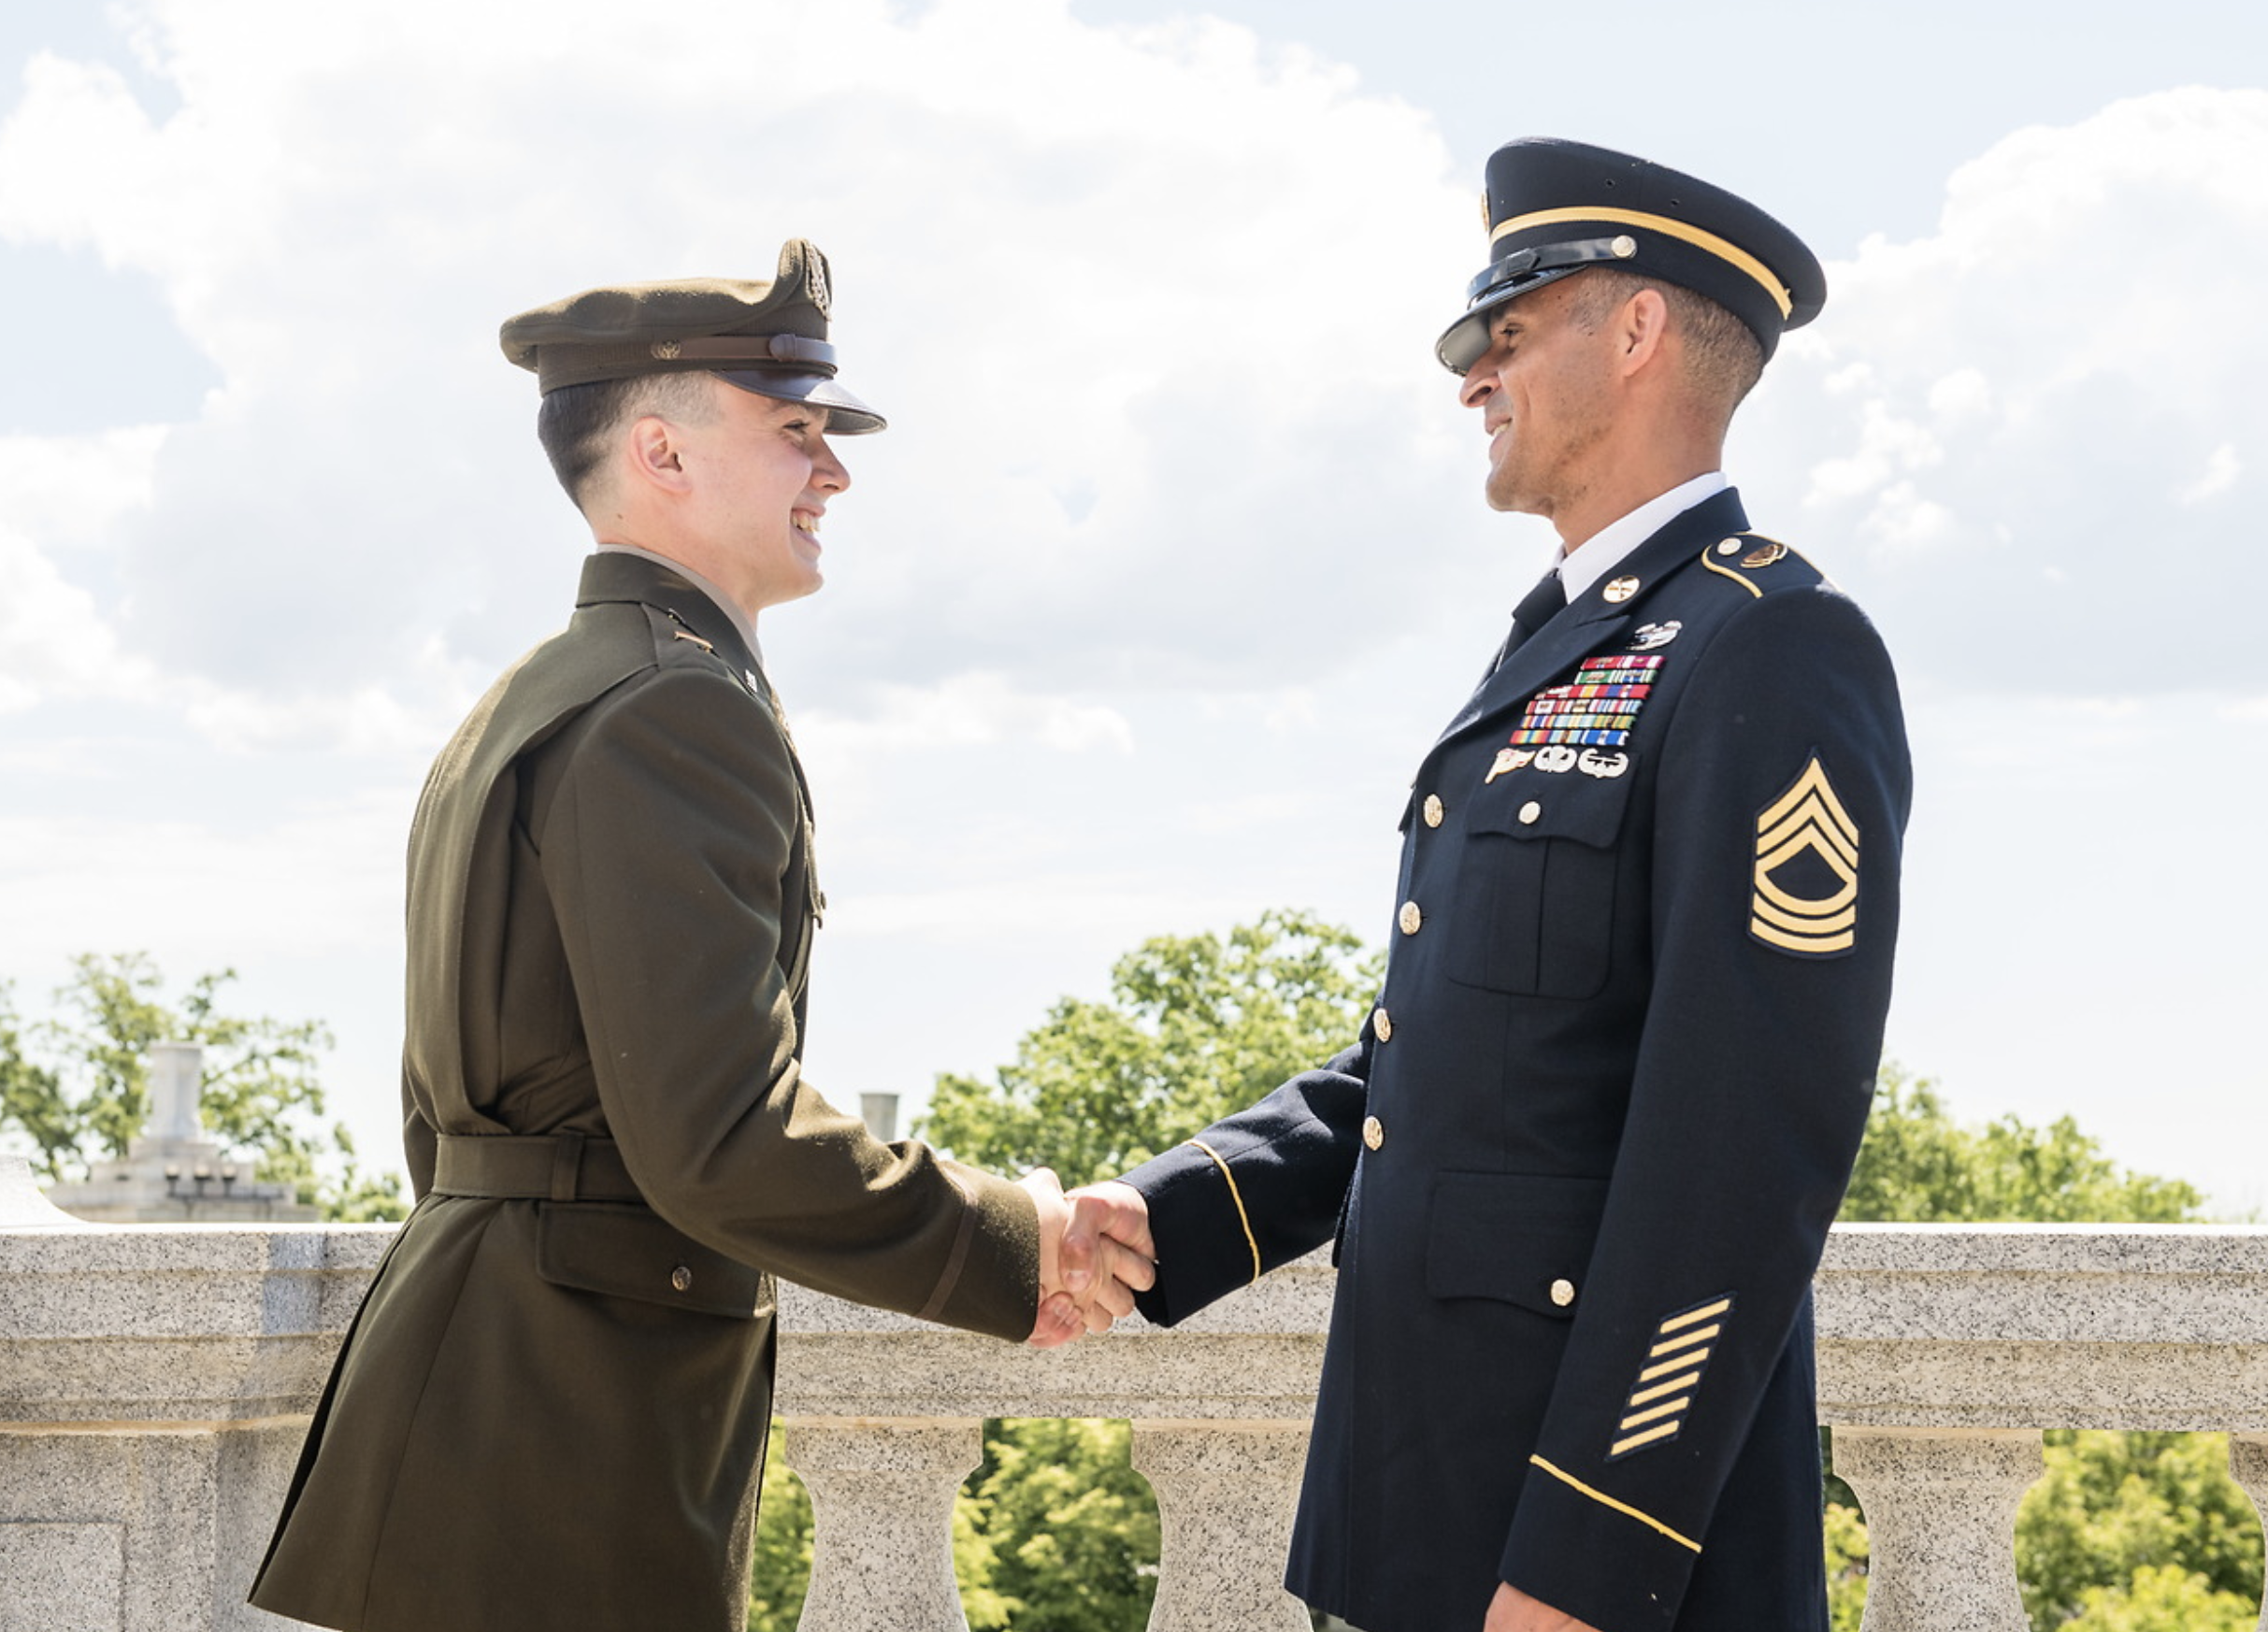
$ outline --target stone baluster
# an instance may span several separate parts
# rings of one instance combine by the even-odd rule
[[[982,1421],[973,1419],[788,1417],[784,1423],[784,1458],[807,1487],[814,1511],[813,1564],[798,1632],[968,1632],[954,1569],[952,1533],[954,1505],[962,1482],[982,1461]]]
[[[1153,1486],[1160,1510],[1162,1542],[1158,1587],[1147,1632],[1306,1632],[1310,1623],[1304,1608],[1281,1587],[1309,1432],[1306,1421],[1136,1421],[1132,1424],[1132,1463]]]
[[[2249,1497],[2263,1518],[2268,1518],[2268,1433],[2232,1433],[2230,1444],[2231,1475]],[[2268,1595],[2264,1595],[2259,1624],[2260,1632],[2268,1632]]]
[[[2038,1430],[1837,1428],[1833,1429],[1833,1468],[1859,1495],[1870,1533],[1871,1563],[1862,1632],[2029,1632],[2014,1566],[2014,1519],[2022,1496],[2044,1471]]]

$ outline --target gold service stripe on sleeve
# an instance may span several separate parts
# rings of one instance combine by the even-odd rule
[[[1657,1358],[1672,1353],[1695,1344],[1712,1339],[1721,1333],[1721,1325],[1713,1325],[1655,1345],[1649,1350],[1648,1358]]]
[[[1712,1351],[1704,1348],[1644,1368],[1641,1371],[1636,1381],[1642,1385],[1672,1373],[1705,1364]]]
[[[1605,1506],[1643,1524],[1698,1554],[1702,1552],[1701,1545],[1639,1510],[1604,1494],[1574,1478],[1538,1454],[1531,1454],[1529,1459],[1532,1464],[1578,1492]]]
[[[1723,237],[1682,222],[1646,212],[1602,207],[1571,207],[1527,213],[1499,223],[1490,234],[1491,245],[1511,233],[1530,227],[1577,222],[1597,222],[1642,227],[1676,237],[1719,258],[1754,279],[1773,300],[1784,320],[1792,314],[1793,302],[1787,289],[1763,262]]]
[[[1628,1415],[1617,1425],[1624,1430],[1637,1428],[1664,1418],[1680,1416],[1691,1403],[1691,1396],[1687,1395]]]
[[[1643,1406],[1653,1400],[1698,1383],[1702,1373],[1697,1367],[1666,1381],[1631,1394],[1626,1403],[1631,1407]]]
[[[1680,1427],[1680,1423],[1672,1422],[1659,1424],[1615,1442],[1611,1447],[1610,1454],[1617,1456],[1649,1442],[1674,1435]]]
[[[1731,1306],[1731,1298],[1726,1297],[1660,1322],[1658,1331],[1664,1336],[1701,1322],[1713,1319],[1729,1311]]]
[[[1241,1193],[1227,1163],[1213,1147],[1201,1140],[1191,1138],[1185,1142],[1199,1150],[1213,1161],[1227,1182],[1252,1256],[1253,1267],[1253,1281],[1256,1282],[1262,1273],[1260,1253]]]

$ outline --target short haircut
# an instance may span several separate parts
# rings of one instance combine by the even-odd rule
[[[637,419],[653,414],[691,423],[706,423],[714,412],[713,376],[702,371],[671,371],[562,387],[542,396],[537,421],[538,436],[559,482],[579,508],[583,507],[591,481],[608,459],[613,441]]]
[[[1764,363],[1762,347],[1746,324],[1722,305],[1685,287],[1617,267],[1594,267],[1579,277],[1572,315],[1586,331],[1604,322],[1609,312],[1642,290],[1654,289],[1663,296],[1674,328],[1684,338],[1687,379],[1729,416],[1759,379]]]

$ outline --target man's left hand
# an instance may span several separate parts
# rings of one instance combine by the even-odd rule
[[[1597,1628],[1544,1604],[1508,1583],[1501,1583],[1489,1608],[1483,1632],[1598,1632]]]

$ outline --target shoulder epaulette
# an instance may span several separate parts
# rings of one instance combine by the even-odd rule
[[[1754,597],[1773,590],[1808,587],[1827,581],[1818,569],[1787,544],[1754,532],[1727,537],[1704,549],[1700,561],[1708,571],[1742,586]]]

